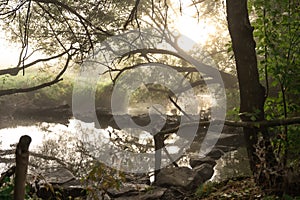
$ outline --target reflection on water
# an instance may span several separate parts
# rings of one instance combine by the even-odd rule
[[[45,140],[58,138],[60,134],[68,130],[68,127],[65,126],[60,124],[44,123],[39,124],[41,125],[25,126],[19,126],[11,128],[0,129],[0,145],[1,149],[9,149],[18,142],[20,137],[23,135],[29,135],[32,139],[32,141],[30,145],[30,149],[32,150],[38,148]]]
[[[238,176],[250,176],[251,174],[248,157],[247,156],[247,151],[245,147],[241,147],[234,151],[232,151],[227,153],[218,160],[216,165],[214,168],[215,172],[212,178],[211,177],[211,181],[215,181],[217,182],[225,180],[229,178],[235,177]]]
[[[54,145],[58,145],[62,140],[62,138],[70,138],[70,134],[66,135],[72,128],[72,124],[70,120],[70,125],[66,126],[61,124],[49,123],[42,123],[30,126],[19,126],[11,128],[0,129],[0,150],[11,150],[15,149],[15,145],[17,144],[19,140],[22,135],[29,135],[32,139],[32,141],[29,148],[31,152],[50,154],[53,149],[47,148],[47,143],[52,145],[48,145],[49,147]],[[71,141],[65,145],[64,148],[72,150],[75,145]],[[5,163],[0,163],[0,172],[3,172],[8,166]],[[3,153],[2,157],[10,159],[15,156],[12,154],[7,154]],[[73,152],[68,152],[71,153]]]
[[[31,126],[20,126],[13,128],[0,129],[0,150],[6,150],[15,148],[13,145],[17,143],[20,137],[25,134],[30,136],[32,138],[32,142],[30,146],[30,151],[46,154],[50,154],[67,159],[71,159],[75,162],[78,145],[78,141],[86,140],[91,142],[86,147],[94,157],[103,156],[106,152],[101,152],[101,149],[104,149],[105,145],[109,148],[116,146],[119,148],[125,148],[131,152],[148,153],[153,154],[154,150],[152,135],[144,131],[138,133],[134,133],[130,136],[121,131],[117,131],[110,128],[105,130],[101,129],[95,129],[93,123],[84,123],[77,120],[71,119],[68,126],[52,123],[42,123]],[[251,174],[248,162],[246,148],[239,148],[238,150],[226,153],[222,158],[217,161],[217,165],[215,167],[215,173],[211,180],[214,181],[220,181],[234,176],[249,175]],[[180,149],[176,144],[176,142],[179,138],[175,134],[169,137],[170,139],[164,143],[169,144],[166,148],[170,154],[178,154]],[[61,152],[52,152],[51,144],[52,145],[60,146]],[[188,165],[188,159],[181,159],[179,164],[183,166]],[[4,170],[4,165],[0,163],[0,173]],[[113,156],[118,156],[113,153],[106,159],[113,159]],[[132,163],[136,162],[134,158],[130,158]],[[114,159],[120,161],[125,158]]]
[[[79,120],[71,119],[68,126],[51,123],[43,123],[30,126],[19,126],[12,128],[0,129],[0,150],[10,150],[15,149],[15,145],[19,140],[22,135],[28,135],[32,138],[32,142],[30,146],[30,151],[45,155],[57,157],[65,162],[71,162],[74,164],[78,162],[82,163],[91,158],[99,159],[109,166],[116,168],[120,168],[114,165],[120,166],[121,162],[127,162],[126,165],[133,165],[136,163],[141,162],[147,164],[148,157],[141,155],[147,152],[149,156],[154,158],[154,149],[152,136],[148,133],[144,131],[131,131],[129,135],[123,131],[114,130],[110,127],[106,129],[96,129],[94,123],[85,123]],[[122,152],[136,152],[135,156],[130,156],[130,153],[128,155],[120,154],[121,150]],[[0,163],[0,171],[5,170],[6,166]],[[14,154],[5,155],[6,158],[13,158]],[[139,156],[147,160],[143,161],[139,160]],[[146,166],[148,170],[154,166]]]

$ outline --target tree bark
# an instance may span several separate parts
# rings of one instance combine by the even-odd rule
[[[257,113],[256,120],[259,121],[264,119],[264,109],[263,109],[265,98],[265,91],[263,86],[259,82],[259,76],[257,66],[257,60],[255,48],[255,42],[253,38],[253,29],[250,24],[247,7],[247,0],[227,0],[227,17],[229,30],[232,41],[232,45],[235,57],[240,93],[240,117],[242,121],[251,121],[251,116],[249,115]],[[258,159],[256,155],[254,146],[257,142],[257,137],[258,131],[254,128],[244,128],[245,139],[246,141],[251,170],[254,172],[256,171],[256,164],[258,163]]]
[[[253,121],[253,116],[256,121],[264,121],[265,88],[259,83],[259,75],[257,65],[257,60],[255,47],[256,45],[253,36],[253,27],[251,27],[248,14],[247,4],[247,0],[227,0],[227,13],[228,27],[232,41],[232,45],[235,57],[240,93],[240,117],[243,122],[248,122]],[[265,169],[270,169],[277,165],[277,163],[270,140],[267,127],[263,126],[259,128],[244,127],[244,133],[250,165],[251,170],[257,179],[256,179],[259,184],[267,185],[271,188],[274,183],[270,179],[270,174],[264,174],[266,170]],[[255,145],[257,145],[259,133],[262,133],[263,139],[262,147],[264,150],[264,154],[263,161],[256,153]],[[263,165],[264,169],[261,169]],[[264,171],[264,173],[260,172]]]
[[[16,149],[16,164],[15,179],[14,196],[14,200],[24,200],[25,196],[25,187],[28,164],[29,156],[29,151],[28,151],[30,143],[31,143],[31,137],[25,135],[20,138],[20,139]]]

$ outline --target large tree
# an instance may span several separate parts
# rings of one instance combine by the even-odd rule
[[[287,107],[286,92],[291,90],[290,96],[294,92],[298,92],[292,85],[297,85],[298,75],[292,73],[297,67],[298,58],[296,53],[299,45],[299,37],[295,31],[299,28],[299,24],[297,10],[299,6],[291,1],[285,2],[280,2],[281,6],[277,5],[274,1],[271,7],[267,1],[255,1],[257,19],[258,29],[255,34],[258,35],[260,58],[265,68],[260,71],[265,71],[265,83],[267,88],[263,87],[260,81],[256,45],[253,34],[254,29],[250,24],[247,6],[248,0],[226,0],[227,8],[228,26],[232,41],[232,45],[235,57],[239,85],[240,97],[240,117],[243,122],[255,121],[257,122],[265,120],[265,101],[268,96],[270,88],[268,82],[271,81],[273,86],[279,84],[281,93],[275,102],[279,103],[282,102],[281,107],[283,112],[276,117],[285,116],[282,118],[287,118]],[[275,134],[270,134],[270,130],[261,124],[255,128],[244,127],[244,133],[250,162],[250,166],[258,183],[262,186],[277,192],[286,192],[290,186],[288,171],[286,165],[288,145],[291,142],[287,140],[287,125],[284,129],[285,150],[283,163],[279,162],[274,153],[274,144],[276,140],[270,136]],[[281,21],[281,14],[286,15],[290,18]],[[271,14],[270,18],[266,18],[266,10]],[[294,16],[295,23],[290,22],[292,16]],[[273,27],[277,27],[275,31],[273,28],[272,32],[267,32]],[[290,113],[296,114],[297,112],[290,110]],[[272,75],[269,81],[268,73]],[[270,104],[266,106],[270,111]],[[260,14],[262,8],[264,14]],[[277,115],[273,112],[271,116]],[[278,110],[272,109],[273,111],[278,112]],[[281,24],[281,29],[277,24]],[[297,81],[292,84],[292,80]],[[294,6],[292,11],[291,5]],[[278,152],[281,151],[279,146]],[[279,79],[278,83],[275,79]],[[268,117],[270,120],[270,112]]]
[[[80,63],[93,51],[96,44],[111,36],[130,29],[151,27],[161,34],[178,52],[183,52],[176,42],[178,37],[168,30],[170,5],[168,1],[153,0],[145,1],[136,0],[120,1],[116,0],[106,1],[97,1],[39,0],[7,1],[0,2],[0,15],[3,21],[3,26],[11,35],[11,39],[21,43],[21,50],[16,67],[0,70],[0,76],[6,75],[15,76],[38,63],[45,62],[59,58],[65,63],[54,79],[28,88],[11,88],[0,90],[0,96],[36,90],[56,83],[62,80],[62,76],[70,65],[71,59],[75,63]],[[274,156],[269,134],[267,128],[268,124],[260,122],[265,120],[264,108],[266,93],[259,80],[259,76],[253,31],[249,21],[247,6],[247,0],[226,0],[228,25],[231,37],[236,63],[240,95],[240,116],[243,123],[245,136],[251,168],[255,174],[259,174],[258,178],[259,182],[269,181],[270,177],[262,167],[261,157],[257,153],[256,144],[261,133],[263,139],[262,147],[266,150],[263,157],[266,161],[266,170],[277,164]],[[180,55],[173,52],[148,48],[136,50],[120,56],[120,61],[132,58],[131,66],[122,65],[118,68],[108,68],[108,72],[117,74],[113,77],[118,78],[123,72],[136,68],[146,63],[153,62],[171,61],[168,65],[192,80],[192,84],[198,85],[204,83],[199,75],[196,81],[192,79],[192,74],[198,71],[185,62]],[[30,54],[41,50],[46,57],[31,61],[27,61]],[[202,1],[197,2],[191,1],[192,6],[202,5]],[[231,76],[221,71],[222,78]],[[215,4],[208,2],[210,6]],[[257,122],[257,126],[251,122]]]

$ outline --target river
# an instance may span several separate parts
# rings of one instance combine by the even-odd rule
[[[110,142],[111,137],[115,137],[114,140],[117,141],[116,136],[111,136],[116,132],[110,128],[106,129],[95,129],[93,123],[85,123],[71,118],[68,125],[62,125],[64,124],[42,122],[27,126],[19,126],[8,128],[0,129],[0,150],[10,150],[14,149],[16,144],[21,136],[25,134],[30,136],[32,138],[32,142],[30,146],[30,151],[38,153],[48,153],[51,151],[56,152],[54,155],[68,162],[72,162],[76,163],[78,159],[82,159],[82,155],[78,154],[78,143],[84,138],[89,137],[88,141],[93,141],[92,145],[89,144],[86,148],[94,156],[100,153],[95,149],[101,149],[105,143],[110,145],[114,145],[117,143]],[[217,162],[217,164],[214,168],[214,174],[210,181],[219,181],[236,176],[246,176],[250,175],[250,171],[248,163],[246,150],[243,146],[236,150],[225,153]],[[145,151],[153,145],[152,136],[145,132],[140,135],[138,140],[136,140],[139,145],[134,144],[130,147],[132,151]],[[183,165],[188,166],[188,159],[182,157],[180,164]],[[7,165],[1,162],[0,167],[0,172],[6,171]],[[169,150],[171,153],[179,149],[172,145]],[[7,158],[12,158],[13,155],[8,155]],[[172,138],[169,142],[168,143],[172,142]],[[143,147],[144,144],[147,148]]]

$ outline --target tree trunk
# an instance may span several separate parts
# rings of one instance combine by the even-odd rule
[[[227,14],[228,26],[232,42],[233,49],[235,57],[240,93],[240,117],[242,121],[251,121],[251,114],[256,113],[256,120],[264,120],[264,109],[263,109],[265,98],[265,91],[263,86],[259,82],[259,76],[257,66],[257,61],[255,47],[255,42],[253,38],[253,29],[250,24],[248,15],[247,4],[247,0],[227,0]],[[258,163],[258,159],[256,155],[254,146],[257,142],[257,129],[253,128],[244,128],[245,139],[246,141],[251,170],[254,172],[256,171],[256,164]]]
[[[232,45],[235,57],[240,93],[240,117],[242,121],[260,121],[264,119],[265,88],[259,83],[259,75],[257,65],[257,60],[255,48],[255,42],[253,36],[253,27],[251,27],[248,14],[247,4],[247,0],[227,0],[227,17],[229,30],[232,41]],[[277,164],[270,141],[267,127],[253,128],[244,127],[244,133],[250,165],[251,170],[257,179],[258,183],[270,186],[274,184],[271,179],[270,174],[263,174],[260,172],[272,169]],[[264,153],[262,161],[261,159],[256,153],[255,145],[257,145],[259,133],[262,133],[263,139],[262,148]]]

